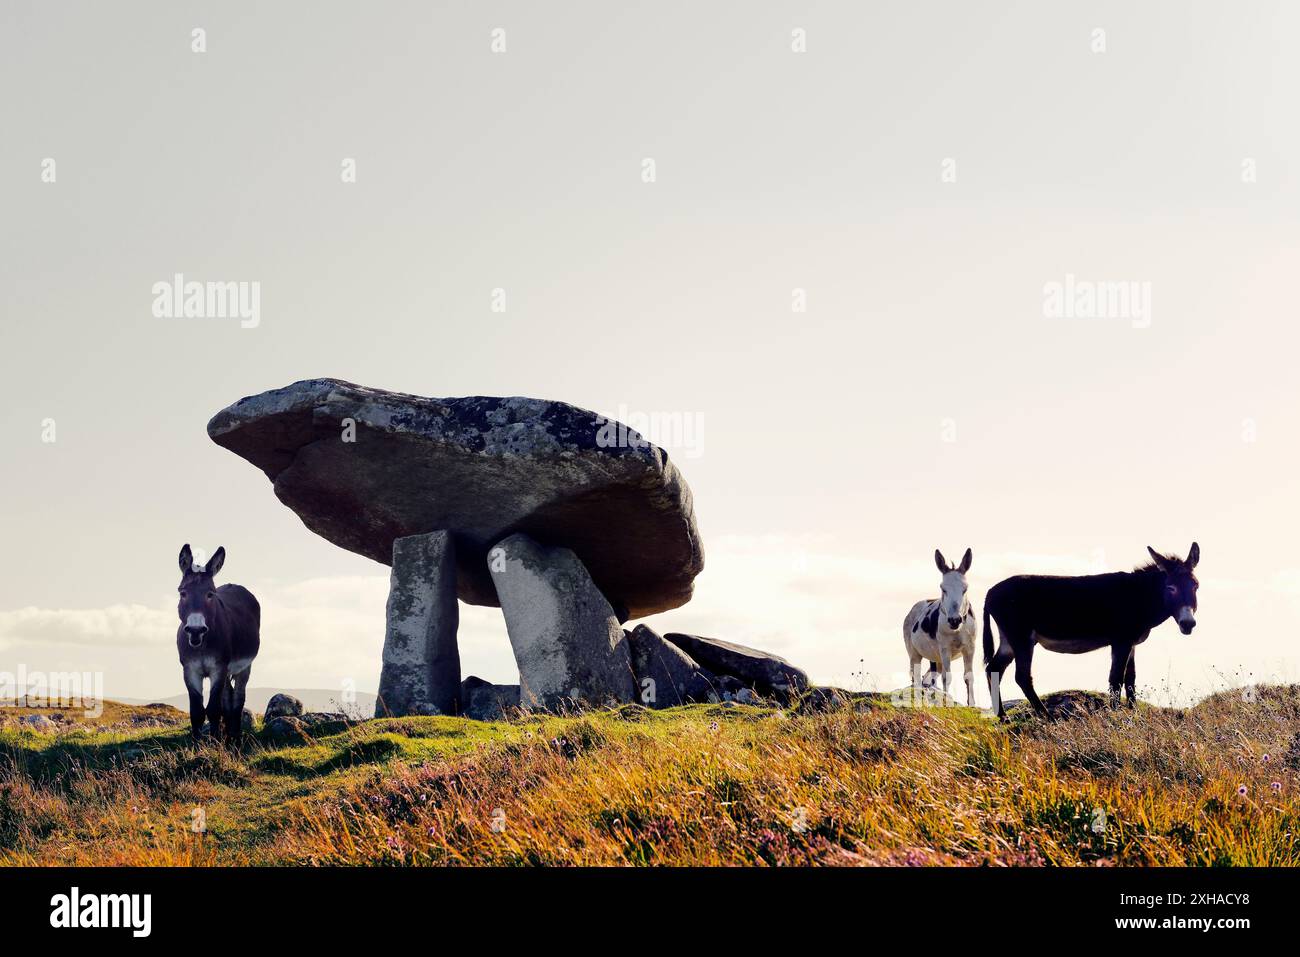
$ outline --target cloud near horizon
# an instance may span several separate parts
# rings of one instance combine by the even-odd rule
[[[660,632],[683,631],[717,637],[771,651],[806,669],[816,682],[878,691],[898,686],[907,676],[900,631],[902,619],[913,602],[937,594],[938,576],[929,554],[904,562],[832,552],[823,537],[733,536],[716,540],[691,603],[644,621]],[[272,582],[256,589],[263,611],[262,648],[254,668],[254,685],[333,689],[351,683],[359,692],[377,689],[389,576],[378,574],[311,578],[295,582]],[[182,685],[174,645],[177,620],[173,607],[123,604],[94,609],[47,609],[28,607],[0,613],[0,670],[12,670],[21,661],[30,670],[103,671],[108,696],[147,697],[176,693]],[[499,682],[516,682],[517,672],[500,611],[460,604],[461,671]],[[1103,554],[1081,556],[1011,554],[977,558],[971,577],[972,598],[978,610],[987,586],[1012,572],[1092,573],[1110,566]],[[1230,581],[1202,583],[1222,596],[1222,602],[1259,602],[1262,594],[1292,609],[1300,602],[1300,570],[1283,569],[1247,590]],[[1047,679],[1040,687],[1101,687],[1106,669],[1098,656],[1043,655],[1036,665]],[[1213,642],[1171,643],[1156,647],[1198,666]],[[1196,694],[1224,685],[1222,678],[1203,670],[1188,681]]]

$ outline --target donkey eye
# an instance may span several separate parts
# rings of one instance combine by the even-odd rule
[[[179,590],[179,595],[181,598],[185,598],[187,596],[187,592],[184,590]]]
[[[214,597],[215,593],[211,591],[209,591],[206,596],[207,600],[211,601]]]
[[[1167,592],[1172,595],[1176,595],[1178,592],[1177,586],[1169,585],[1166,589]]]

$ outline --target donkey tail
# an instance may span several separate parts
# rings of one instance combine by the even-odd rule
[[[988,665],[994,656],[994,647],[990,611],[987,595],[984,606],[983,637],[983,651],[985,664]]]

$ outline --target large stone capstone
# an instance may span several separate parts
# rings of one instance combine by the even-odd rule
[[[454,533],[459,598],[473,605],[499,605],[487,568],[487,551],[505,536],[519,531],[541,543],[571,549],[623,621],[681,606],[692,596],[693,580],[703,567],[703,554],[688,485],[664,451],[615,423],[567,403],[516,397],[425,398],[364,387],[333,379],[314,379],[244,398],[218,413],[207,425],[210,438],[261,468],[272,481],[276,496],[312,530],[335,544],[389,565],[396,538],[444,529]]]
[[[635,697],[636,684],[627,642],[617,616],[571,549],[543,546],[521,533],[503,539],[487,555],[487,566],[495,583],[520,676],[520,706],[558,711],[567,707],[631,702]]]
[[[382,665],[376,709],[376,717],[418,714],[458,714],[461,680],[457,635],[459,613],[456,594],[456,574],[452,536],[444,530],[430,533],[403,537],[394,540]]]

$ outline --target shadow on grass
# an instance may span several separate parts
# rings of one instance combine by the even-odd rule
[[[239,752],[213,742],[194,743],[188,730],[172,728],[119,740],[83,740],[77,735],[49,739],[20,733],[0,738],[0,770],[23,776],[42,786],[68,794],[87,776],[112,772],[123,773],[152,791],[165,794],[175,791],[187,781],[201,780],[236,786],[246,783],[249,775]]]
[[[250,763],[260,771],[292,777],[301,780],[314,778],[362,765],[383,762],[402,755],[404,750],[401,744],[391,736],[380,736],[373,738],[349,742],[340,747],[328,748],[324,745],[306,745],[264,753],[252,758]],[[310,761],[309,756],[320,756],[322,760]]]

